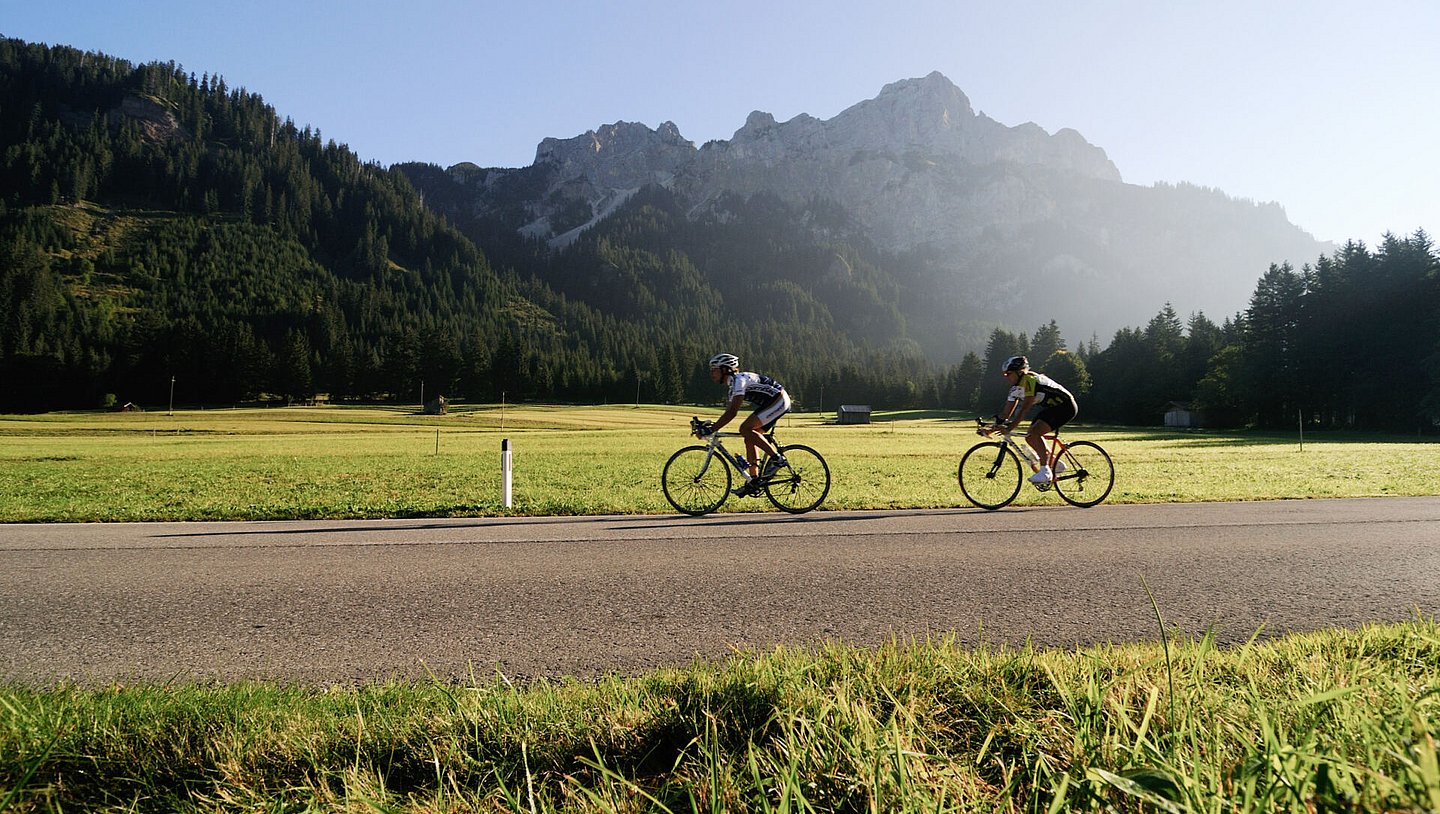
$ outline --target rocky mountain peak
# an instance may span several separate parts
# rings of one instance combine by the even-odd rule
[[[694,143],[683,138],[675,124],[668,121],[653,130],[643,124],[620,121],[568,139],[546,138],[537,147],[535,164],[555,164],[558,178],[564,183],[582,179],[597,187],[613,189],[635,189],[650,183],[668,183],[676,171],[693,157],[696,151]]]
[[[976,116],[967,96],[942,73],[935,71],[922,78],[907,79],[887,84],[875,99],[860,103],[850,109],[870,104],[893,110],[899,109],[940,121],[947,125],[964,123]]]
[[[1088,143],[1079,133],[1068,128],[1053,136],[1030,121],[1010,128],[974,111],[967,96],[944,75],[934,71],[925,77],[898,81],[887,85],[876,98],[858,103],[839,114],[831,123],[831,127],[867,148],[900,153],[919,152],[975,166],[1002,163],[1044,165],[1053,170],[1104,180],[1120,181],[1120,174],[1102,150]]]
[[[1031,122],[1010,128],[974,111],[967,96],[940,72],[887,84],[877,97],[857,103],[826,121],[803,114],[781,124],[769,113],[754,111],[729,141],[709,142],[676,176],[674,188],[700,208],[731,193],[746,195],[763,192],[796,202],[818,199],[842,202],[880,247],[900,251],[962,243],[996,224],[1018,225],[1049,218],[1055,207],[1030,177],[1068,178],[1086,182],[1120,183],[1121,175],[1103,151],[1069,128],[1053,135]]]

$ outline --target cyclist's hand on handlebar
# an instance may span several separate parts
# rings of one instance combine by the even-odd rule
[[[714,434],[715,430],[714,422],[710,421],[704,421],[700,423],[697,433],[698,436],[703,437],[709,436]]]

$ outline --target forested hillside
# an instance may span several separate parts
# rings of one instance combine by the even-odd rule
[[[676,254],[627,249],[597,231],[578,251],[556,262],[511,240],[495,247],[506,263],[498,273],[475,244],[426,207],[402,173],[364,162],[346,147],[278,116],[258,95],[171,64],[136,65],[107,56],[4,39],[0,46],[0,248],[3,257],[0,410],[96,407],[113,399],[156,405],[173,390],[180,403],[311,397],[415,400],[421,392],[473,399],[631,400],[711,400],[714,391],[699,365],[722,345],[789,376],[798,393],[825,376],[854,381],[856,398],[907,398],[925,366],[880,346],[864,350],[833,329],[825,314],[774,299],[763,288],[729,305]],[[588,264],[590,284],[614,295],[589,304],[553,285],[564,265]],[[664,211],[638,201],[609,231],[655,228]]]
[[[428,164],[383,168],[279,114],[257,94],[170,64],[140,64],[77,50],[0,39],[0,412],[95,407],[128,401],[155,408],[173,393],[176,404],[313,398],[419,401],[421,393],[473,400],[716,402],[702,362],[721,348],[784,380],[804,409],[832,409],[842,401],[893,407],[991,408],[998,402],[996,362],[1012,352],[1029,352],[1038,366],[1081,389],[1083,417],[1158,424],[1169,401],[1194,402],[1215,423],[1287,425],[1302,413],[1317,425],[1431,429],[1440,409],[1440,349],[1429,329],[1440,321],[1436,251],[1423,233],[1370,249],[1355,244],[1304,269],[1264,268],[1249,310],[1214,321],[1176,301],[1146,326],[1067,344],[1063,302],[1035,306],[1037,321],[1054,319],[1030,334],[966,319],[947,327],[932,317],[965,304],[928,295],[924,261],[879,253],[820,201],[799,208],[764,194],[724,198],[700,215],[684,212],[670,191],[650,186],[559,250],[516,234],[518,212],[472,217],[446,195],[447,173]],[[939,330],[988,349],[937,367],[919,349]],[[507,174],[505,184],[538,183],[545,166]],[[932,318],[924,327],[907,323],[919,298]],[[1373,391],[1377,381],[1396,382],[1393,404]]]

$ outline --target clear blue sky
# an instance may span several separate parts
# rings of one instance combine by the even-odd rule
[[[473,0],[260,0],[228,4],[170,0],[0,0],[0,35],[103,52],[136,62],[173,60],[197,75],[217,74],[264,97],[280,114],[349,146],[367,161],[527,166],[544,137],[568,138],[612,122],[673,123],[694,143],[730,138],[754,109],[785,121],[803,112],[825,120],[898,80],[940,71],[965,92],[976,109],[1009,126],[1032,121],[1052,132],[1068,126],[1105,150],[1129,184],[1190,181],[1244,198],[1281,203],[1292,221],[1322,240],[1360,239],[1373,246],[1383,232],[1440,234],[1440,7],[1429,0],[1206,0],[1092,0],[966,2],[962,0],[735,0],[699,3],[688,0]]]

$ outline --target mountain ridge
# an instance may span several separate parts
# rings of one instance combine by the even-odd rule
[[[473,164],[452,166],[450,175],[469,192],[445,214],[464,221],[503,221],[518,234],[561,252],[651,184],[674,192],[692,223],[724,219],[729,198],[771,195],[791,206],[837,208],[857,227],[852,235],[887,256],[880,264],[907,284],[914,305],[906,311],[933,361],[944,361],[967,349],[947,322],[1032,324],[1040,310],[1082,335],[1105,335],[1142,322],[1169,301],[1186,310],[1227,317],[1242,309],[1255,279],[1270,263],[1306,264],[1331,248],[1290,223],[1278,206],[1230,198],[1224,192],[1190,184],[1129,185],[1104,150],[1070,127],[1049,133],[1031,121],[1009,127],[975,111],[967,96],[943,73],[887,83],[876,97],[855,103],[826,121],[802,113],[783,123],[758,109],[726,140],[712,140],[697,148],[669,120],[656,129],[623,120],[570,138],[545,138],[529,168],[478,170]]]

